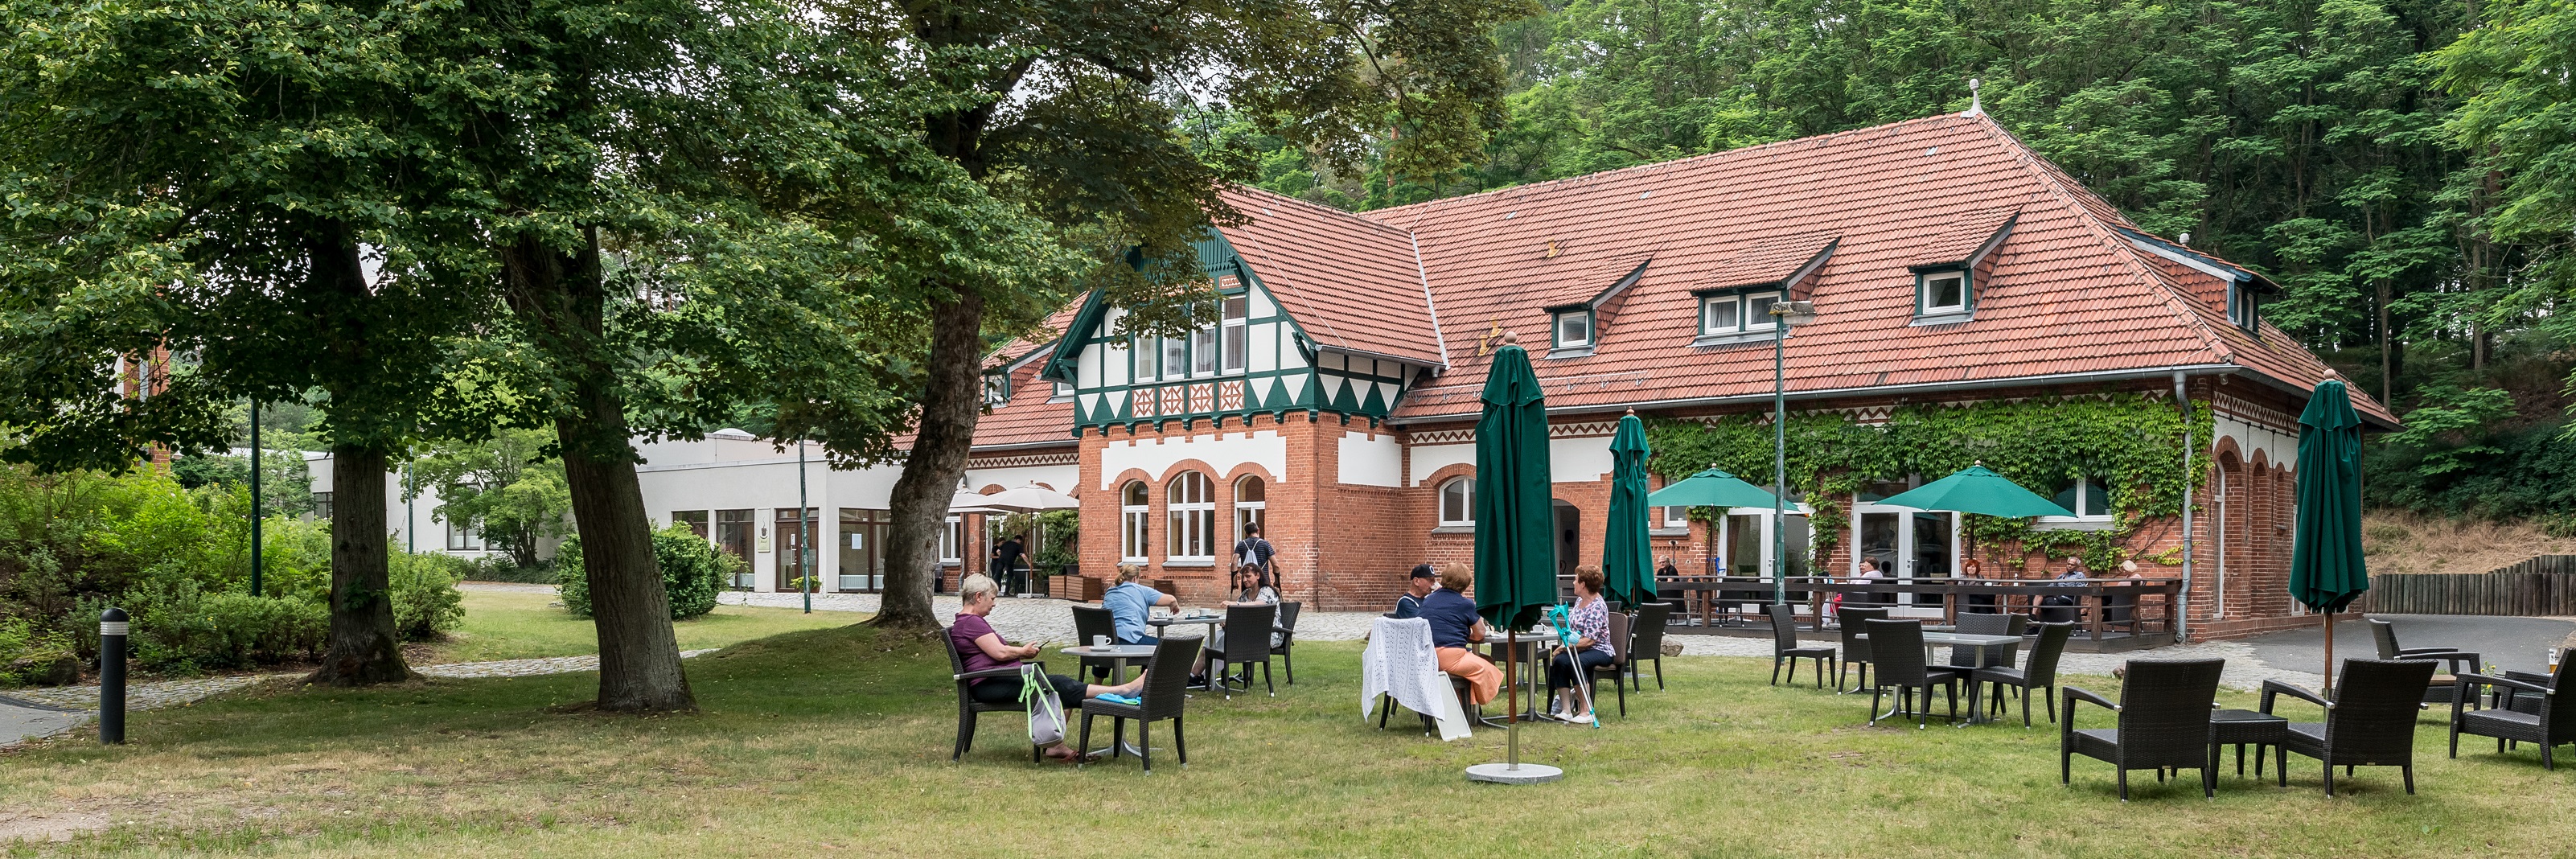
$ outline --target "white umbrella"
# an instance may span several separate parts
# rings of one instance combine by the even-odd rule
[[[986,507],[1017,512],[1034,512],[1050,510],[1078,509],[1081,503],[1074,497],[1035,485],[1027,485],[991,495],[979,496],[981,504]]]
[[[980,513],[993,511],[989,501],[995,497],[968,492],[958,492],[953,495],[948,513]]]

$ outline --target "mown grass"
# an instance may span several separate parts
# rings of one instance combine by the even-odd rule
[[[1667,659],[1671,690],[1630,693],[1631,715],[1598,730],[1539,724],[1522,729],[1523,759],[1566,767],[1565,781],[1535,788],[1469,785],[1461,770],[1504,756],[1500,730],[1447,745],[1402,728],[1382,732],[1359,719],[1355,643],[1301,645],[1300,683],[1276,697],[1193,698],[1188,769],[1167,758],[1149,778],[1131,760],[1082,769],[1028,763],[1017,718],[989,718],[963,764],[947,761],[955,708],[944,655],[930,645],[856,627],[779,634],[690,662],[701,714],[637,719],[558,710],[590,696],[593,676],[438,682],[358,692],[282,688],[136,717],[132,745],[111,750],[66,739],[0,757],[0,815],[50,810],[106,811],[113,828],[67,843],[11,847],[14,855],[785,857],[789,856],[1707,856],[2564,855],[2576,841],[2576,772],[2542,772],[2532,751],[2444,760],[2436,723],[2422,722],[2418,797],[2403,794],[2395,771],[2365,771],[2327,801],[2314,766],[2295,760],[2290,789],[2226,776],[2216,801],[2202,799],[2192,776],[2166,787],[2138,772],[2131,804],[2117,802],[2106,765],[2079,760],[2072,789],[2058,786],[2055,731],[1996,725],[1965,729],[1862,726],[1867,698],[1764,685],[1768,666],[1754,659]]]
[[[596,654],[596,633],[591,620],[573,617],[558,606],[552,592],[470,589],[463,591],[465,615],[461,628],[450,633],[447,640],[428,646],[428,664]],[[849,625],[857,616],[846,613],[804,613],[796,609],[719,605],[709,614],[674,624],[681,649],[715,648],[792,631]]]

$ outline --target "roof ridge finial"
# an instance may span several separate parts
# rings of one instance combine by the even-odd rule
[[[1984,115],[1981,103],[1980,89],[1981,81],[1976,78],[1972,78],[1967,82],[1971,91],[1972,101],[1970,106],[1962,115],[1971,117]]]

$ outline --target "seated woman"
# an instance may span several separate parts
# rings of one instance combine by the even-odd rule
[[[1153,608],[1179,608],[1176,598],[1139,582],[1144,569],[1138,564],[1128,563],[1117,567],[1117,583],[1104,592],[1101,603],[1111,613],[1116,643],[1127,645],[1151,645],[1159,643],[1159,638],[1150,633],[1150,613]]]
[[[1490,630],[1477,612],[1475,603],[1462,593],[1473,585],[1473,574],[1467,566],[1453,563],[1441,566],[1439,577],[1440,587],[1423,599],[1419,616],[1428,621],[1440,668],[1443,672],[1468,680],[1469,703],[1481,706],[1493,700],[1499,693],[1504,673],[1489,661],[1467,649],[1468,645],[1485,641]]]
[[[1563,693],[1581,684],[1590,670],[1611,664],[1616,653],[1608,640],[1608,612],[1601,594],[1605,579],[1597,567],[1581,567],[1573,578],[1576,597],[1569,622],[1578,638],[1571,649],[1560,649],[1549,661],[1549,690],[1555,703],[1550,715],[1567,722],[1589,722],[1593,719],[1588,697]]]
[[[1266,579],[1259,566],[1246,564],[1237,566],[1233,572],[1236,597],[1220,604],[1225,607],[1269,605],[1276,606],[1280,601],[1277,591]],[[1206,686],[1206,673],[1210,650],[1223,652],[1226,631],[1220,628],[1211,633],[1192,669],[1191,686]],[[1274,649],[1282,642],[1283,636],[1275,630],[1270,633],[1270,644]]]
[[[1041,653],[1039,645],[1007,645],[986,619],[996,604],[998,587],[989,576],[972,573],[960,583],[961,610],[949,630],[950,645],[961,655],[966,671],[1015,667]],[[1068,675],[1045,675],[1047,683],[1070,704],[1108,694],[1135,696],[1142,687],[1145,677],[1141,674],[1127,683],[1118,686],[1090,685]],[[1024,684],[1021,677],[983,677],[970,681],[969,694],[976,702],[1000,705],[1018,700]],[[1077,762],[1082,754],[1059,743],[1045,748],[1046,757],[1061,762]]]

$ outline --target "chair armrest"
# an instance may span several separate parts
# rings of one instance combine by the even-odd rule
[[[1018,677],[1022,670],[1016,666],[985,669],[956,674],[952,675],[952,679],[958,681],[1005,677]],[[1032,663],[1040,665],[1042,670],[1042,663]]]
[[[2067,710],[2071,714],[2073,705],[2077,701],[2086,701],[2116,712],[2121,709],[2120,705],[2103,696],[2080,687],[2064,686],[2061,691]]]
[[[2446,647],[2429,647],[2425,648],[2400,648],[2395,652],[2401,657],[2420,655],[2459,652],[2456,648]]]
[[[2518,690],[2544,694],[2549,693],[2551,689],[2541,685],[2529,682],[2494,676],[2472,673],[2460,673],[2455,676],[2461,686],[2501,686]]]
[[[2331,702],[2314,692],[2297,685],[2275,680],[2268,679],[2263,682],[2260,713],[2271,714],[2277,696],[2285,694],[2331,710],[2333,706]]]

